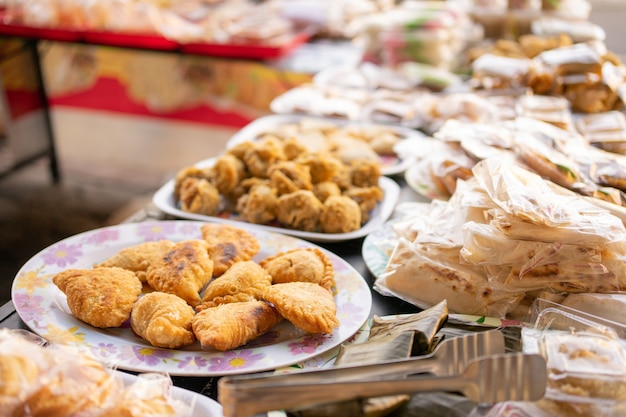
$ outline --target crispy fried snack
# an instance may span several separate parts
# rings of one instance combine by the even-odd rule
[[[200,291],[212,277],[213,269],[213,261],[209,258],[208,249],[208,243],[202,239],[179,241],[167,254],[157,261],[153,262],[148,268],[146,276],[148,283],[154,290],[174,294],[183,299],[193,307],[200,302]]]
[[[331,334],[339,324],[336,314],[336,305],[333,296],[330,291],[317,284],[308,282],[290,282],[288,283],[274,284],[265,291],[263,298],[274,306],[281,315],[297,327],[309,333],[320,333]]]
[[[380,163],[378,162],[367,160],[359,160],[352,163],[349,168],[350,170],[351,180],[353,185],[359,187],[366,187],[377,186],[381,175]]]
[[[118,327],[129,318],[132,309],[142,291],[142,283],[132,271],[114,267],[102,267],[93,269],[72,269],[63,271],[53,276],[52,281],[67,297],[67,303],[73,315],[80,320],[98,328]]]
[[[273,284],[280,283],[301,281],[304,282],[312,282],[320,285],[331,292],[335,284],[334,275],[334,267],[329,256],[317,248],[297,248],[284,252],[280,252],[263,260],[258,264],[262,267],[271,275]]]
[[[146,282],[146,271],[151,262],[160,258],[173,247],[175,243],[170,240],[161,240],[142,243],[121,249],[118,253],[99,264],[94,267],[117,267],[129,270],[135,273],[141,282]]]
[[[224,351],[234,349],[247,343],[270,330],[282,320],[280,314],[270,305],[262,301],[253,301],[223,304],[199,312],[193,319],[193,330],[201,344],[203,348],[210,347],[220,351]]]
[[[213,182],[221,194],[230,194],[247,175],[245,164],[238,158],[232,154],[226,153],[217,158],[215,163],[212,168],[214,174],[213,177]]]
[[[219,277],[236,262],[249,260],[260,251],[260,245],[256,237],[246,230],[225,224],[220,224],[206,223],[201,228],[202,238],[208,243],[208,250],[209,256],[214,263],[213,270],[213,276]]]
[[[324,201],[331,196],[336,196],[341,195],[341,190],[336,182],[330,181],[325,181],[315,184],[313,187],[313,192],[318,199],[322,202],[326,202]]]
[[[217,213],[221,203],[221,197],[217,188],[212,183],[205,179],[195,178],[190,177],[183,179],[180,190],[180,196],[181,208],[183,211],[206,215],[213,215]]]
[[[247,168],[251,175],[260,178],[267,178],[269,167],[278,161],[283,161],[287,159],[284,153],[282,144],[280,140],[275,138],[267,138],[253,144],[244,154],[242,159],[245,163]]]
[[[340,159],[328,153],[308,153],[296,158],[295,162],[308,166],[310,170],[312,184],[314,184],[325,181],[330,181],[340,176],[343,171],[347,171],[347,168]]]
[[[177,200],[180,198],[180,192],[183,181],[188,178],[193,178],[210,180],[212,175],[211,170],[206,168],[200,168],[193,166],[188,166],[178,171],[175,177],[174,191],[174,195]]]
[[[310,168],[306,165],[299,164],[292,161],[280,161],[270,167],[268,174],[272,184],[276,189],[278,195],[287,194],[301,189],[310,190],[313,188],[311,180]]]
[[[263,182],[259,182],[250,189],[248,193],[240,197],[237,202],[237,211],[240,215],[242,219],[248,222],[256,224],[267,224],[276,218],[277,194],[276,189],[272,187],[268,184]]]
[[[378,186],[374,186],[370,187],[351,187],[344,192],[344,195],[356,201],[359,205],[361,209],[361,223],[363,224],[368,222],[371,216],[371,212],[375,209],[378,203],[383,200],[384,195],[382,189]]]
[[[280,196],[277,201],[277,219],[285,227],[298,230],[313,232],[317,229],[322,209],[322,203],[315,196],[311,190],[299,190],[294,192]]]
[[[235,302],[240,302],[261,299],[264,292],[272,283],[272,277],[265,269],[255,262],[251,261],[242,261],[234,263],[224,274],[210,283],[207,287],[202,298],[202,303],[195,307],[199,311],[216,305]]]
[[[360,205],[354,200],[345,196],[331,196],[324,202],[320,218],[320,228],[325,233],[345,233],[357,230],[361,227],[361,223],[362,215]]]
[[[131,326],[134,332],[154,346],[163,348],[174,349],[195,342],[195,337],[193,333],[191,323],[195,313],[192,307],[183,299],[175,295],[162,292],[153,292],[144,295],[137,301],[131,315]]]

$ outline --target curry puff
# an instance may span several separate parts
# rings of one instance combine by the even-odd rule
[[[236,262],[250,260],[260,249],[260,245],[256,237],[244,229],[225,224],[218,224],[208,223],[201,226],[202,237],[208,244],[208,253],[210,258],[213,262],[213,276],[219,277]]]
[[[272,284],[272,277],[267,271],[254,261],[250,260],[236,263],[232,266],[220,277],[213,280],[207,287],[203,295],[201,304],[196,306],[196,310],[201,310],[221,304],[256,300],[260,299],[265,291]]]
[[[291,282],[287,283],[274,284],[265,291],[263,298],[272,304],[283,317],[299,328],[309,333],[315,334],[320,333],[331,334],[339,324],[336,314],[336,305],[333,296],[330,291],[317,284],[308,282]]]
[[[194,318],[192,323],[194,331],[203,348],[211,347],[220,351],[230,350],[242,346],[265,333],[282,321],[281,315],[270,305],[262,301],[253,301],[222,304],[199,312]]]
[[[149,265],[155,260],[159,259],[174,246],[174,242],[170,240],[161,240],[157,241],[151,241],[142,243],[121,249],[119,252],[95,267],[118,267],[133,271],[142,282],[146,282],[146,272]]]
[[[134,332],[152,345],[157,347],[173,349],[190,344],[195,341],[191,323],[195,313],[194,309],[184,300],[176,295],[160,292],[154,292],[143,295],[136,303],[131,313],[131,326]]]
[[[265,269],[271,275],[273,284],[299,281],[317,283],[331,292],[335,284],[334,275],[334,268],[330,257],[318,248],[297,248],[284,252],[278,253],[259,262],[259,265]]]
[[[213,269],[213,261],[209,258],[207,241],[199,239],[187,240],[176,243],[174,247],[160,259],[152,263],[148,268],[146,277],[148,283],[154,290],[174,294],[180,297],[192,306],[197,305],[200,301],[200,291],[212,277]]]
[[[118,327],[128,319],[134,305],[142,291],[142,283],[132,271],[114,267],[103,267],[92,269],[71,269],[63,271],[53,276],[52,281],[67,296],[67,303],[73,315],[80,320],[98,328]]]

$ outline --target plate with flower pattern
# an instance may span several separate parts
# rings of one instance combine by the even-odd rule
[[[311,335],[298,329],[285,320],[269,332],[239,349],[223,352],[201,348],[198,342],[179,349],[162,349],[154,347],[133,333],[127,322],[118,328],[98,329],[78,320],[70,312],[63,293],[52,283],[52,276],[66,269],[87,269],[113,255],[123,248],[151,240],[168,239],[175,241],[201,238],[200,226],[203,222],[175,220],[124,224],[88,231],[57,242],[32,257],[18,272],[12,286],[12,300],[20,317],[32,331],[51,341],[80,346],[90,350],[96,357],[121,369],[139,372],[166,372],[172,375],[201,376],[215,376],[259,372],[290,365],[314,357],[334,348],[355,334],[368,319],[372,304],[372,293],[363,277],[350,265],[340,257],[312,243],[295,237],[253,228],[246,229],[258,239],[261,247],[254,260],[259,261],[270,255],[300,247],[314,247],[326,252],[331,259],[335,270],[337,316],[341,324],[331,335]]]

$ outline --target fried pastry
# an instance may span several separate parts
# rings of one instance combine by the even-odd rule
[[[67,296],[67,303],[73,315],[80,320],[98,328],[118,327],[128,319],[134,305],[142,291],[142,283],[132,271],[115,267],[102,267],[93,269],[71,269],[63,271],[53,276],[52,281]]]
[[[251,175],[260,178],[267,178],[269,167],[277,162],[286,160],[281,141],[275,138],[268,138],[257,142],[245,152],[242,159]]]
[[[238,158],[232,154],[227,153],[218,157],[212,168],[214,173],[213,178],[213,182],[221,194],[230,194],[246,176],[246,168],[244,163]]]
[[[180,169],[177,173],[174,180],[174,197],[178,200],[180,197],[180,192],[183,181],[188,178],[192,178],[205,179],[209,180],[211,177],[211,169],[199,168],[194,166],[191,166]]]
[[[248,222],[256,224],[268,224],[276,218],[276,214],[277,196],[276,189],[265,183],[258,183],[252,187],[248,193],[240,197],[237,202],[237,211],[240,215],[242,219]]]
[[[199,312],[193,319],[193,330],[203,348],[211,347],[220,351],[230,350],[242,346],[270,330],[282,320],[281,315],[270,305],[262,301],[253,301],[223,304]]]
[[[283,226],[292,229],[310,232],[316,231],[321,213],[322,208],[322,204],[315,196],[311,190],[299,190],[294,192],[280,196],[277,201],[277,219]]]
[[[143,295],[136,303],[131,314],[131,326],[134,332],[155,347],[174,349],[191,343],[196,340],[192,330],[191,323],[195,313],[192,307],[183,299],[175,295],[162,292],[154,292]]]
[[[154,290],[174,294],[180,297],[192,306],[197,305],[200,301],[200,291],[212,277],[213,269],[213,261],[209,258],[208,249],[208,243],[200,239],[193,239],[179,242],[166,254],[160,259],[152,263],[148,268],[146,276],[148,283]]]
[[[210,258],[213,262],[213,276],[219,277],[236,262],[249,260],[260,251],[260,245],[256,237],[246,230],[225,224],[220,224],[208,223],[201,226],[202,237],[208,244],[208,253]]]
[[[344,196],[331,196],[323,204],[319,222],[321,230],[325,233],[345,233],[357,230],[361,227],[362,212],[359,204],[351,198]]]
[[[331,334],[339,324],[336,314],[336,305],[333,296],[330,291],[317,284],[308,282],[291,282],[271,285],[265,292],[263,298],[272,304],[283,317],[299,328],[310,333],[320,333]]]
[[[306,165],[299,164],[293,161],[280,161],[270,167],[269,170],[268,175],[274,188],[276,188],[278,195],[287,194],[301,189],[310,190],[313,188],[311,180],[310,168]]]
[[[368,222],[371,216],[371,212],[375,209],[379,202],[383,200],[384,194],[380,186],[373,186],[371,187],[351,187],[344,192],[344,195],[356,201],[359,205],[361,209],[361,223],[364,224]]]
[[[336,196],[341,195],[341,190],[336,182],[330,181],[325,181],[315,184],[313,187],[313,192],[318,199],[322,202],[325,202],[328,197],[332,196]]]
[[[173,247],[175,243],[170,240],[161,240],[142,243],[121,249],[119,252],[95,267],[118,267],[132,271],[142,282],[146,282],[146,271],[151,262],[160,258]]]
[[[314,184],[325,181],[331,181],[336,177],[340,175],[342,171],[347,171],[347,168],[341,160],[328,153],[308,153],[296,158],[295,162],[308,166],[310,170],[312,184]]]
[[[180,198],[181,210],[187,212],[208,215],[213,215],[218,212],[221,202],[221,197],[219,192],[215,185],[205,179],[197,178],[187,178],[182,181],[180,192]]]
[[[263,260],[258,264],[262,267],[271,275],[273,284],[299,281],[306,282],[312,282],[320,285],[331,292],[335,284],[334,275],[334,268],[330,257],[317,248],[297,248],[284,252],[280,252]]]
[[[235,302],[240,302],[261,299],[264,292],[272,283],[272,277],[267,271],[254,261],[241,261],[234,264],[221,276],[212,281],[207,287],[202,298],[202,303],[195,307],[198,310],[202,310],[216,305]]]
[[[370,187],[378,185],[381,174],[381,170],[380,163],[378,162],[367,160],[359,160],[352,163],[349,168],[351,177],[352,185],[359,187]]]

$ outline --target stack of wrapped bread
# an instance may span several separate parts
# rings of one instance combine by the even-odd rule
[[[621,220],[575,193],[543,179],[539,175],[499,158],[488,158],[472,167],[473,177],[465,181],[459,179],[455,193],[448,201],[434,200],[430,203],[415,203],[418,207],[392,225],[396,238],[385,272],[376,280],[375,287],[379,292],[401,298],[420,306],[433,305],[443,299],[447,299],[450,310],[457,313],[485,315],[501,317],[523,315],[524,307],[543,292],[561,293],[608,293],[622,290],[626,282],[626,230]]]
[[[46,346],[43,340],[32,334],[21,331],[2,329],[0,333],[0,415],[20,417],[66,417],[70,416],[93,417],[188,417],[193,415],[194,404],[187,404],[174,398],[170,391],[171,381],[167,375],[153,373],[140,375],[130,384],[125,383],[122,374],[96,360],[86,352],[66,345],[52,345]]]

